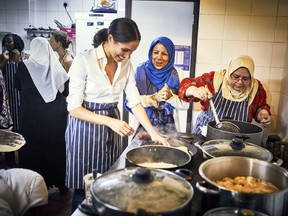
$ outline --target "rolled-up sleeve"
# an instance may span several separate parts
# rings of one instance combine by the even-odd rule
[[[139,103],[141,102],[140,95],[137,87],[136,86],[136,82],[134,76],[134,71],[133,67],[131,63],[129,63],[128,68],[128,77],[126,85],[125,90],[124,90],[126,94],[126,98],[128,102],[127,105],[130,109],[131,108],[135,106]]]
[[[71,66],[68,74],[70,79],[69,84],[69,94],[67,98],[68,107],[68,111],[72,110],[81,106],[83,102],[84,98],[84,92],[86,83],[86,79],[87,75],[85,67],[85,59],[84,59],[82,54],[80,54],[75,57]]]

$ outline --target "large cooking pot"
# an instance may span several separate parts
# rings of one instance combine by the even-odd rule
[[[199,143],[195,143],[195,146],[199,147],[202,151],[204,155],[204,157],[209,159],[210,158],[226,156],[240,156],[254,158],[262,160],[269,162],[271,162],[273,158],[273,154],[269,151],[266,149],[254,144],[247,142],[246,142],[242,139],[236,138],[231,139],[233,140],[223,139],[219,139],[211,140],[204,142],[201,146]]]
[[[240,133],[225,131],[215,127],[216,123],[215,121],[212,121],[207,124],[207,131],[206,140],[223,139],[231,139],[237,137],[242,137],[249,140],[250,143],[255,143],[253,144],[261,145],[263,134],[263,129],[260,127],[254,124],[247,122],[238,121],[232,120],[225,120],[233,123],[239,127],[240,129]]]
[[[136,147],[130,150],[126,153],[126,157],[127,161],[131,163],[132,165],[136,165],[142,167],[154,168],[165,169],[172,169],[186,166],[191,160],[191,156],[186,147],[186,151],[180,147],[176,148],[177,147],[173,147],[158,145],[144,145],[142,146]]]
[[[210,199],[210,202],[205,202],[206,206],[204,207],[208,210],[216,206],[219,207],[235,207],[246,208],[262,212],[269,215],[281,216],[288,215],[288,207],[287,203],[288,199],[288,171],[285,169],[265,161],[246,157],[230,156],[224,157],[212,158],[202,163],[199,168],[199,174],[205,180],[196,182],[196,187],[204,194],[205,199]],[[234,178],[238,176],[250,176],[261,179],[270,183],[277,187],[280,191],[273,193],[248,193],[231,191],[216,184],[214,181],[226,177]]]
[[[164,216],[187,216],[191,214],[191,203],[194,192],[190,183],[180,176],[172,172],[166,170],[129,167],[124,169],[109,171],[103,174],[95,180],[91,188],[93,208],[97,210],[101,216],[133,216],[141,209],[143,209],[147,212]]]

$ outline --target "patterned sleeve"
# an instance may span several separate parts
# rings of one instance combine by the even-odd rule
[[[215,72],[213,71],[209,73],[204,73],[204,74],[198,77],[194,78],[186,78],[181,81],[180,86],[178,94],[179,98],[180,98],[185,101],[190,102],[197,102],[201,101],[199,99],[192,96],[190,97],[186,97],[185,94],[188,88],[192,86],[200,87],[203,86],[207,85],[208,88],[213,95],[214,93],[213,80]]]

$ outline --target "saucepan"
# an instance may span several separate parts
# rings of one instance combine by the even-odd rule
[[[109,171],[103,174],[95,180],[91,188],[92,200],[92,207],[97,214],[94,215],[109,216],[140,216],[139,212],[145,210],[145,216],[151,215],[170,216],[179,216],[190,215],[193,195],[194,193],[192,185],[182,177],[170,171],[159,169],[150,169],[137,167],[128,167],[128,168]]]
[[[163,169],[172,169],[184,167],[189,164],[191,160],[191,156],[187,149],[179,147],[174,147],[158,145],[144,145],[142,146],[136,147],[130,150],[126,154],[126,160],[133,165],[136,165],[142,167],[154,168]]]
[[[265,161],[252,158],[236,156],[227,156],[223,157],[219,157],[210,159],[202,163],[199,168],[199,173],[203,180],[196,183],[196,187],[202,192],[202,199],[206,198],[200,203],[205,204],[206,211],[216,207],[235,207],[246,208],[262,212],[269,215],[288,215],[288,207],[287,203],[288,197],[288,172],[286,169]],[[215,181],[227,177],[234,178],[240,176],[246,177],[250,176],[267,182],[275,186],[279,190],[271,193],[258,193],[252,191],[250,192],[239,192],[234,190],[230,190],[222,186],[219,186]],[[207,202],[208,198],[210,202]]]
[[[212,121],[207,124],[207,131],[206,140],[225,139],[232,139],[236,137],[240,137],[247,140],[251,143],[256,144],[260,146],[262,144],[263,130],[260,126],[247,122],[232,120],[228,119],[224,121],[231,122],[239,127],[241,132],[237,133],[235,132],[225,131],[218,128],[216,128],[216,122]]]
[[[233,138],[232,140],[226,139],[220,139],[210,140],[205,142],[201,144],[199,143],[195,143],[195,147],[196,146],[202,150],[205,158],[212,158],[226,156],[238,156],[249,157],[258,159],[270,162],[272,161],[273,157],[272,153],[266,149],[259,146],[255,144],[249,142],[245,142],[243,139],[237,138]]]

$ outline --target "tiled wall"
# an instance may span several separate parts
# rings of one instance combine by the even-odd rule
[[[271,106],[273,118],[273,124],[265,130],[266,135],[270,133],[282,131],[281,136],[287,136],[288,116],[288,112],[283,108],[288,106],[288,72],[287,68],[288,58],[287,44],[288,40],[288,0],[243,0],[239,1],[231,0],[200,0],[200,15],[198,41],[197,56],[196,75],[200,75],[205,72],[226,68],[232,58],[240,54],[246,54],[252,56],[256,64],[255,77],[261,81],[267,92],[268,102]],[[199,111],[196,111],[194,117],[194,121]]]

